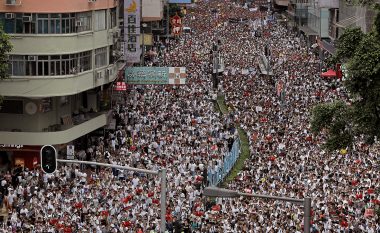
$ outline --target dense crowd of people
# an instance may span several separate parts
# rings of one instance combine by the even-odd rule
[[[207,172],[219,170],[223,165],[223,158],[228,155],[232,141],[238,137],[236,126],[241,127],[248,134],[251,157],[245,162],[245,167],[227,187],[245,192],[299,198],[312,197],[312,232],[380,232],[379,217],[367,210],[379,208],[380,203],[378,158],[379,148],[358,143],[353,150],[332,153],[322,150],[324,135],[316,136],[310,132],[310,108],[317,103],[348,98],[340,82],[333,86],[319,77],[318,59],[310,48],[285,27],[267,19],[264,13],[253,11],[229,1],[200,1],[190,8],[184,20],[191,32],[168,42],[165,49],[156,60],[160,66],[187,67],[187,85],[175,86],[131,86],[124,101],[115,107],[116,128],[102,137],[94,138],[78,159],[116,164],[157,171],[167,168],[167,231],[175,232],[303,232],[303,209],[295,204],[242,198],[208,200],[202,196],[203,189],[207,184]],[[64,165],[53,174],[44,174],[40,169],[32,170],[17,168],[2,175],[0,185],[2,228],[6,232],[160,232],[160,180],[157,176],[122,170],[90,166]],[[210,51],[218,39],[225,64],[225,70],[219,86],[219,93],[223,94],[231,113],[224,115],[215,110],[215,91],[212,87],[211,76]],[[261,75],[257,65],[266,46],[270,48],[270,65],[273,69],[273,76]],[[255,31],[261,31],[261,36],[257,37]]]

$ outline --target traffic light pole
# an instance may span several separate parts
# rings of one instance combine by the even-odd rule
[[[137,172],[159,176],[161,179],[161,183],[160,210],[161,221],[160,226],[161,233],[165,232],[166,230],[166,190],[167,192],[166,185],[166,168],[161,169],[160,171],[156,171],[144,169],[135,168],[127,166],[116,165],[112,164],[102,163],[88,161],[70,160],[58,159],[55,161],[62,163],[66,163],[83,164],[100,166],[113,168]]]
[[[206,196],[210,197],[233,198],[248,197],[252,198],[267,199],[293,203],[296,204],[303,205],[304,209],[304,233],[310,233],[311,221],[311,198],[309,197],[305,197],[304,199],[300,199],[287,197],[274,196],[258,194],[247,193],[243,193],[236,190],[231,190],[222,188],[212,187],[205,187],[204,190],[203,195]]]

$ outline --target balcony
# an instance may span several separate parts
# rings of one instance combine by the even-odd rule
[[[116,79],[119,66],[119,63],[106,67],[71,75],[59,76],[20,76],[14,77],[0,81],[0,93],[4,96],[12,96],[32,98],[40,98],[58,96],[64,96],[76,94],[111,82]]]
[[[95,113],[90,116],[86,119],[81,120],[70,126],[66,125],[64,130],[59,130],[62,129],[59,125],[49,127],[46,132],[18,132],[0,131],[0,142],[3,144],[30,145],[45,145],[49,144],[53,145],[60,144],[64,144],[72,141],[97,129],[106,125],[107,123],[107,113],[101,112],[103,113]],[[51,130],[51,132],[48,131]]]
[[[14,48],[10,54],[22,54],[45,55],[54,55],[67,54],[85,51],[110,45],[114,44],[113,37],[109,35],[117,29],[109,29],[111,30],[94,31],[87,31],[78,33],[66,34],[10,34],[11,38],[11,42]]]

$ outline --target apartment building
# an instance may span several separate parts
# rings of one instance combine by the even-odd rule
[[[9,56],[9,68],[10,78],[0,81],[0,93],[5,99],[0,110],[0,151],[12,152],[21,163],[29,164],[35,161],[41,146],[47,144],[59,146],[72,141],[107,124],[107,114],[110,107],[110,99],[111,83],[117,76],[118,71],[122,65],[119,61],[121,56],[119,43],[120,33],[118,19],[118,1],[112,0],[51,0],[47,1],[35,0],[2,0],[0,4],[0,20],[6,33],[11,36],[11,42],[14,47]]]

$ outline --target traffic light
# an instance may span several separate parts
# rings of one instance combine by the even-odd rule
[[[57,167],[56,149],[52,146],[50,145],[46,145],[42,147],[40,152],[41,166],[42,170],[46,173],[50,173],[48,174],[54,173]]]

